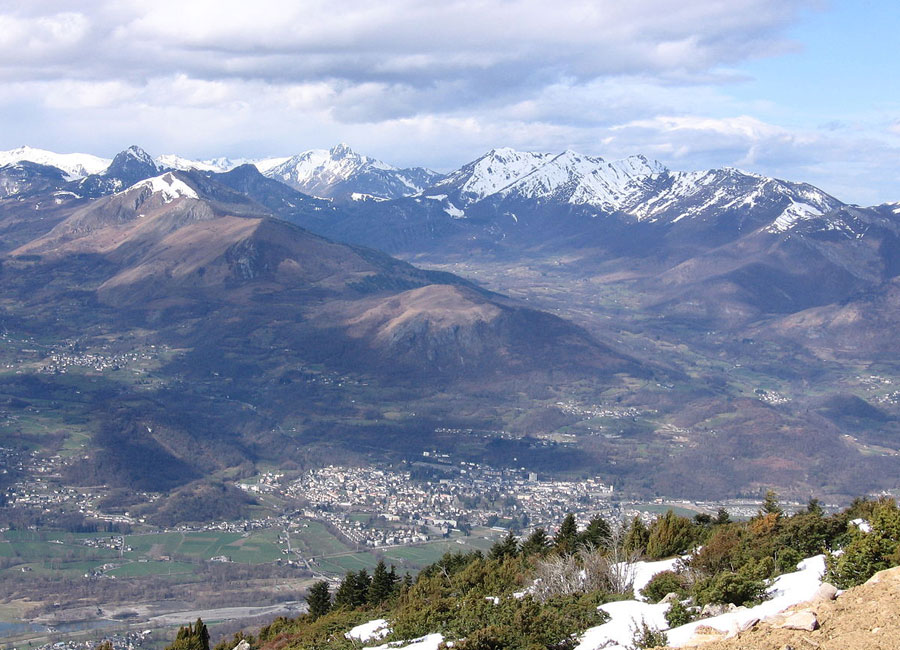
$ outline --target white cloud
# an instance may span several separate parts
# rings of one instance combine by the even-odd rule
[[[817,0],[701,0],[672,3],[668,0],[559,0],[550,5],[542,0],[446,0],[437,4],[415,0],[346,0],[339,5],[321,0],[223,0],[97,0],[74,12],[68,2],[45,0],[0,10],[0,48],[16,55],[0,60],[0,116],[14,140],[0,147],[29,143],[50,148],[80,149],[110,155],[129,143],[196,156],[285,154],[344,141],[396,164],[424,164],[449,170],[497,145],[546,150],[571,148],[612,158],[641,152],[683,169],[737,164],[757,171],[848,188],[851,199],[865,195],[852,187],[867,174],[884,188],[897,186],[884,165],[897,159],[899,128],[881,122],[874,137],[868,128],[799,129],[779,126],[777,97],[751,103],[736,100],[729,90],[746,78],[739,67],[749,59],[778,55],[799,46],[784,34]]]

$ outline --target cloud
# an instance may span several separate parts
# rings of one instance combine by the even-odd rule
[[[200,79],[263,78],[271,83],[288,84],[327,80],[407,85],[426,89],[436,82],[470,82],[483,88],[530,90],[536,85],[566,77],[583,82],[605,75],[653,74],[663,76],[704,75],[711,69],[751,57],[770,56],[791,46],[782,33],[810,3],[806,0],[739,0],[672,3],[667,0],[604,1],[561,0],[550,6],[541,0],[452,0],[428,4],[415,0],[385,0],[381,2],[346,0],[339,6],[319,0],[258,0],[252,3],[223,0],[95,2],[85,15],[66,12],[68,2],[39,2],[27,17],[10,12],[0,17],[11,36],[1,41],[17,52],[16,60],[0,66],[7,79],[48,64],[66,78],[147,78],[178,71]]]
[[[495,145],[554,151],[570,148],[611,158],[642,152],[680,169],[738,165],[757,171],[847,188],[853,198],[866,195],[852,185],[896,187],[891,173],[900,143],[898,125],[881,122],[875,135],[863,128],[803,128],[780,126],[778,99],[737,100],[731,89],[749,79],[741,67],[752,59],[778,56],[801,47],[786,35],[819,0],[631,0],[556,0],[445,0],[439,3],[404,0],[326,2],[322,0],[192,0],[97,0],[77,8],[60,0],[38,0],[0,11],[0,48],[15,55],[0,59],[0,117],[13,147],[24,142],[53,149],[83,150],[108,155],[135,141],[156,152],[173,151],[192,156],[286,154],[343,141],[396,164],[424,164],[450,170]]]

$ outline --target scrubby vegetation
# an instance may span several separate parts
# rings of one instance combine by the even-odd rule
[[[448,554],[415,577],[401,577],[381,562],[370,576],[365,570],[347,574],[333,595],[323,580],[308,592],[309,613],[294,619],[279,618],[260,631],[258,638],[243,635],[231,641],[247,640],[253,650],[359,647],[344,635],[352,626],[376,618],[388,618],[391,635],[381,642],[416,638],[438,632],[464,650],[485,650],[499,648],[571,650],[585,629],[602,624],[609,616],[597,607],[603,603],[634,596],[632,589],[634,563],[639,559],[681,556],[671,570],[659,573],[642,589],[640,595],[653,602],[671,602],[666,619],[672,628],[698,618],[702,606],[751,605],[764,599],[766,586],[780,573],[794,570],[801,559],[821,553],[827,554],[828,578],[841,588],[859,584],[879,570],[900,563],[900,511],[893,499],[857,500],[844,511],[826,516],[818,502],[812,499],[804,510],[792,515],[785,514],[774,493],[769,493],[759,513],[748,521],[732,522],[725,512],[686,518],[668,511],[647,525],[639,519],[614,527],[597,518],[580,532],[573,517],[566,518],[553,538],[539,528],[521,541],[510,533],[495,543],[488,553]],[[634,648],[649,648],[664,643],[665,634],[646,626],[635,629]]]

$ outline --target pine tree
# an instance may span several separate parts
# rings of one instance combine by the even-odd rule
[[[724,507],[720,507],[717,512],[716,518],[715,518],[713,523],[716,525],[723,525],[727,524],[731,522],[730,516],[728,512]]]
[[[577,526],[575,517],[572,513],[568,513],[564,519],[554,538],[554,546],[557,551],[564,554],[570,554],[574,552],[576,548],[578,536]]]
[[[314,619],[318,618],[330,611],[331,607],[331,597],[327,581],[322,580],[315,583],[310,589],[306,597],[309,613]]]
[[[368,595],[371,584],[371,579],[366,570],[367,569],[361,569],[356,575],[353,591],[353,607],[361,607],[368,604]]]
[[[521,546],[521,553],[526,556],[533,555],[542,555],[550,548],[551,541],[544,528],[539,527],[534,530],[529,537],[525,540]]]
[[[643,553],[646,549],[649,537],[649,532],[640,516],[635,516],[630,525],[624,541],[624,548],[626,551]]]
[[[210,644],[209,646],[210,636],[207,627],[203,622],[199,616],[195,624],[194,631],[195,635],[199,641],[200,645],[200,650],[210,650]]]
[[[210,637],[206,626],[199,617],[194,625],[181,626],[177,632],[175,640],[171,645],[167,646],[166,650],[210,650],[209,641]]]
[[[763,516],[769,514],[775,514],[778,518],[783,514],[783,510],[780,505],[777,494],[774,490],[770,489],[766,491],[766,492],[761,509],[758,513],[758,516]]]
[[[488,555],[489,559],[501,560],[510,557],[515,557],[518,553],[518,540],[511,531],[499,541],[494,544],[491,548]]]
[[[586,528],[578,537],[578,545],[595,548],[601,548],[608,545],[611,534],[611,530],[609,525],[603,518],[598,515],[591,519]]]
[[[354,595],[356,587],[356,574],[348,571],[335,593],[334,600],[334,606],[339,607],[350,608],[355,607],[354,602]]]
[[[381,559],[376,566],[368,589],[367,598],[367,602],[371,605],[381,605],[393,595],[396,577],[392,565],[390,573]]]

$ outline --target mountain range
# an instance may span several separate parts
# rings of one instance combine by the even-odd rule
[[[260,439],[296,461],[301,448],[403,453],[422,444],[446,445],[457,452],[474,443],[421,431],[494,430],[506,435],[468,452],[570,472],[608,473],[631,490],[686,495],[739,494],[772,484],[797,493],[847,494],[894,487],[900,435],[900,361],[893,339],[900,299],[900,206],[851,206],[810,185],[725,168],[698,172],[673,171],[640,155],[613,161],[568,151],[557,154],[496,149],[444,176],[423,168],[399,169],[339,146],[278,159],[192,161],[172,155],[155,158],[132,146],[109,161],[24,148],[0,154],[0,229],[7,325],[60,340],[138,340],[185,352],[165,366],[167,400],[173,385],[227,410],[247,430],[198,439],[183,422],[159,428],[228,459],[261,458]],[[337,402],[322,397],[320,372],[347,373]],[[282,434],[290,421],[303,434]],[[155,442],[171,455],[171,439]]]

